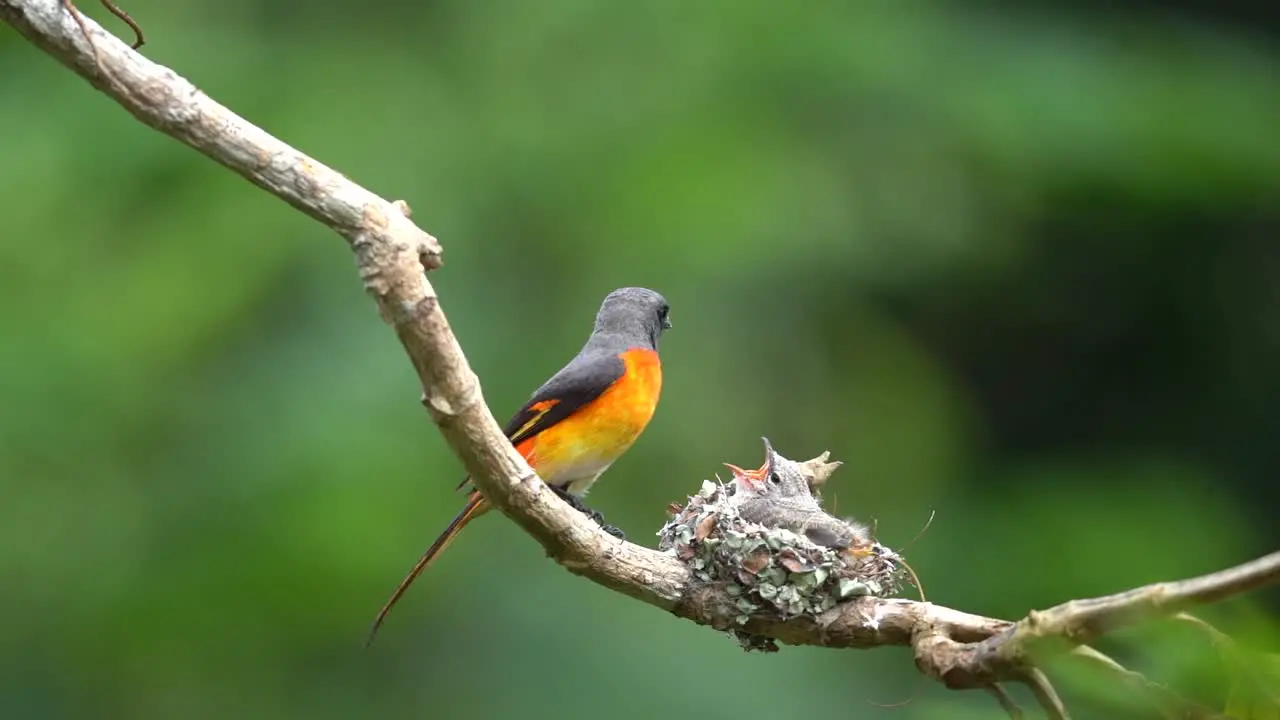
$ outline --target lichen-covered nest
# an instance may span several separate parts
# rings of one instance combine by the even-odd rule
[[[864,535],[846,548],[825,548],[790,530],[744,521],[739,514],[734,497],[743,493],[737,484],[704,481],[700,491],[682,508],[672,505],[673,516],[659,532],[659,549],[669,551],[690,567],[698,581],[724,583],[725,591],[736,598],[737,622],[740,626],[761,612],[785,619],[800,615],[816,615],[833,608],[840,602],[865,595],[892,596],[901,590],[907,574],[901,556]],[[753,646],[740,634],[748,649],[767,649]]]

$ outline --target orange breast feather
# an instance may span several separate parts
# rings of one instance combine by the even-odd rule
[[[592,479],[630,448],[653,416],[661,392],[662,378],[660,361],[657,353],[651,350],[633,349],[620,354],[626,366],[626,372],[596,399],[564,420],[521,443],[517,448],[544,481],[554,485],[562,485]]]

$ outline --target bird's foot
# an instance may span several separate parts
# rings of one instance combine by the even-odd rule
[[[601,527],[603,531],[620,540],[625,540],[625,535],[620,529],[605,522],[602,513],[586,506],[580,498],[559,487],[552,486],[552,490],[563,500],[576,510],[585,515]]]
[[[580,498],[570,493],[567,489],[556,486],[550,486],[553,492],[562,500],[578,511],[590,515],[593,511],[586,507],[583,503]]]
[[[600,512],[582,505],[577,509],[584,514],[598,525],[603,531],[621,541],[625,541],[625,534],[620,529],[605,522],[604,516]]]

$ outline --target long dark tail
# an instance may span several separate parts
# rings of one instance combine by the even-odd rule
[[[393,593],[376,617],[365,644],[366,649],[370,646],[379,628],[393,607],[420,573],[449,545],[469,522],[487,510],[489,506],[482,495],[476,490],[472,490],[468,497],[466,504],[437,539],[431,545]]]

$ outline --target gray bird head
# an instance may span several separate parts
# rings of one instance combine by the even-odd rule
[[[765,462],[759,469],[749,471],[727,463],[724,464],[730,468],[739,487],[749,494],[791,504],[818,507],[809,484],[809,478],[801,465],[782,456],[773,449],[769,440],[762,437],[765,448]]]
[[[637,287],[625,287],[614,290],[606,296],[596,316],[592,339],[593,343],[609,347],[648,347],[656,350],[661,333],[671,327],[668,303],[662,295],[650,289]]]
[[[733,497],[740,516],[746,521],[790,530],[805,536],[814,543],[833,548],[843,548],[855,543],[865,543],[870,536],[865,527],[855,522],[842,520],[829,515],[822,509],[815,492],[814,481],[820,476],[823,482],[838,463],[825,463],[826,455],[806,463],[797,463],[775,452],[767,438],[763,438],[766,456],[764,464],[756,470],[748,470],[726,463],[733,473],[738,489]]]

